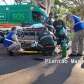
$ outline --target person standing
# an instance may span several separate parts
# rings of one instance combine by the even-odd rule
[[[83,47],[84,33],[84,21],[82,21],[80,17],[76,15],[75,15],[70,14],[66,16],[73,22],[73,28],[74,34],[72,42],[72,48],[71,46],[72,49],[72,53],[68,56],[82,56],[83,54]]]

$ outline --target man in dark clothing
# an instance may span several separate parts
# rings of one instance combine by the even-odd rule
[[[60,19],[58,20],[56,19],[54,23],[53,24],[53,25],[55,29],[56,30],[55,35],[57,39],[57,45],[60,45],[62,50],[62,57],[66,57],[67,52],[66,52],[69,46],[68,45],[68,40],[67,33],[67,29],[66,29],[64,21]]]
[[[49,18],[48,16],[44,22],[45,23],[49,25],[53,25],[53,14],[51,13],[49,13]]]

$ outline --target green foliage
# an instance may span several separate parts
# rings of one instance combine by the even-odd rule
[[[78,13],[80,10],[80,8],[78,7],[73,7],[69,8],[69,11],[74,14]]]
[[[55,0],[54,3],[55,4],[59,5],[60,4],[60,0]]]

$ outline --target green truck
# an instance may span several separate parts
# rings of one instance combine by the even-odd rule
[[[0,5],[0,24],[5,24],[10,23],[8,24],[13,24],[17,25],[18,23],[18,25],[23,24],[30,24],[41,23],[47,16],[47,15],[43,9],[37,5],[36,5],[32,3],[27,3],[29,4],[24,4],[10,5]]]

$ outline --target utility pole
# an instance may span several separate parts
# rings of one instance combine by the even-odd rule
[[[49,15],[53,2],[52,4],[52,0],[45,0],[46,11]]]

